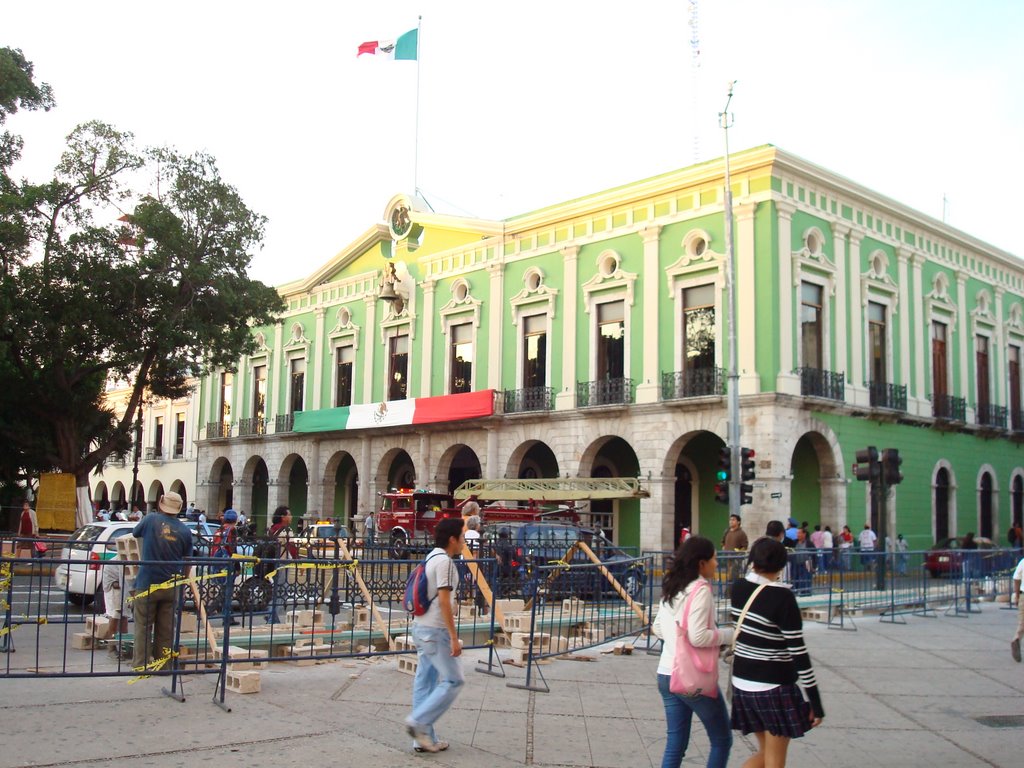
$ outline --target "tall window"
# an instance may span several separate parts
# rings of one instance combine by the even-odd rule
[[[462,393],[471,391],[473,359],[474,353],[472,339],[472,328],[470,324],[453,325],[450,329],[450,376],[449,389],[450,393]]]
[[[868,302],[868,317],[870,368],[870,381],[874,384],[880,384],[888,382],[886,339],[886,307],[880,303]]]
[[[306,364],[305,358],[295,358],[290,361],[290,413],[296,413],[304,410],[304,395]]]
[[[174,458],[184,458],[185,436],[185,412],[180,412],[176,414],[176,428],[175,435]]]
[[[231,421],[231,405],[233,397],[233,374],[230,372],[225,372],[221,374],[220,401],[220,408],[221,422],[228,425]]]
[[[948,394],[947,363],[947,327],[944,323],[933,321],[931,325],[932,355],[932,390],[933,396],[943,396]]]
[[[598,328],[597,333],[597,376],[598,380],[620,379],[624,378],[624,301],[615,301],[597,305]]]
[[[388,400],[404,400],[407,396],[408,373],[409,335],[397,335],[390,338],[389,347]]]
[[[976,335],[976,381],[977,407],[980,412],[988,409],[990,402],[989,359],[989,337],[982,335]]]
[[[161,458],[162,454],[164,433],[164,428],[163,417],[156,417],[155,421],[153,450],[155,458]]]
[[[1021,382],[1020,361],[1021,351],[1019,346],[1009,346],[1008,353],[1009,402],[1011,413],[1011,425],[1014,430],[1020,430],[1022,426],[1021,401]]]
[[[253,370],[253,389],[252,416],[254,419],[261,420],[265,418],[266,410],[267,376],[267,368],[264,364],[263,366],[255,366]]]
[[[547,324],[545,315],[524,316],[523,321],[523,379],[522,386],[526,388],[546,386],[547,354]]]
[[[715,367],[715,285],[709,284],[683,290],[683,299],[682,335],[683,343],[683,368],[689,370],[706,369]]]
[[[349,406],[352,402],[353,368],[354,362],[354,348],[350,345],[336,347],[336,372],[335,407]]]
[[[812,283],[802,282],[801,287],[801,341],[802,365],[807,368],[823,369],[822,340],[823,332],[822,323],[823,290],[821,286]]]
[[[936,475],[934,491],[935,497],[934,501],[935,515],[935,534],[937,542],[950,536],[950,478],[948,470],[940,467]]]

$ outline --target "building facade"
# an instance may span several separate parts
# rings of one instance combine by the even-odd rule
[[[156,399],[142,402],[140,417],[138,472],[133,490],[134,453],[130,452],[125,459],[110,458],[94,471],[90,479],[90,490],[94,508],[111,510],[130,509],[132,504],[138,504],[142,511],[155,509],[160,496],[166,491],[178,492],[186,503],[195,500],[199,401],[194,389],[189,396],[178,400]],[[119,416],[123,415],[132,390],[125,382],[109,382],[104,401]]]
[[[398,485],[450,490],[466,478],[639,476],[650,497],[591,504],[592,519],[624,546],[670,549],[684,526],[719,541],[729,512],[713,494],[718,456],[727,434],[725,366],[729,360],[724,259],[724,164],[720,159],[494,223],[435,214],[405,195],[393,197],[378,223],[308,278],[280,288],[289,308],[276,325],[253,329],[258,349],[233,371],[220,371],[201,381],[197,495],[206,508],[242,507],[261,520],[279,503],[300,514],[358,519],[376,506],[378,493]],[[890,492],[890,521],[917,548],[968,530],[998,539],[1020,515],[1024,493],[1020,364],[1024,338],[1024,266],[1017,258],[777,148],[766,146],[731,156],[742,442],[757,451],[753,504],[743,508],[746,530],[759,534],[768,519],[796,518],[837,528],[875,522],[866,484],[852,479],[854,454],[868,445],[901,450],[905,480]]]

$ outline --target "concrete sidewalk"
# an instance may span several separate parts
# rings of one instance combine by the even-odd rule
[[[123,679],[3,680],[0,684],[4,740],[0,767],[108,763],[165,767],[215,763],[219,766],[439,766],[462,768],[521,766],[659,766],[664,742],[663,710],[654,682],[657,659],[639,649],[631,656],[600,655],[591,663],[557,660],[541,667],[551,693],[535,693],[507,687],[508,682],[522,682],[526,670],[506,666],[505,680],[471,671],[484,651],[466,651],[467,684],[454,709],[439,724],[439,734],[453,745],[449,751],[435,755],[414,755],[401,723],[408,710],[412,678],[397,671],[395,660],[345,661],[305,668],[282,665],[263,672],[261,693],[227,696],[233,711],[226,714],[212,704],[213,676],[185,681],[185,704],[160,695],[164,680],[152,679],[130,684]],[[1024,759],[1024,666],[1011,661],[1008,644],[1017,620],[1016,611],[1000,610],[1000,604],[987,603],[971,617],[908,618],[906,624],[880,623],[876,617],[856,619],[856,631],[837,631],[812,623],[805,626],[827,713],[824,725],[791,745],[789,765],[864,768],[868,766],[1020,766]],[[704,766],[708,742],[697,723],[684,766]],[[739,766],[753,752],[751,740],[737,737],[729,764]],[[974,719],[987,716],[1017,716],[1017,727],[989,727]]]

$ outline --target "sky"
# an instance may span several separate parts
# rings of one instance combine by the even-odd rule
[[[1024,258],[1018,187],[1024,180],[1024,48],[1024,3],[1017,0],[858,0],[698,0],[697,47],[692,44],[689,0],[520,0],[514,3],[457,0],[293,2],[51,0],[5,4],[0,45],[20,48],[55,92],[58,108],[48,113],[18,113],[6,125],[25,139],[25,154],[14,172],[37,181],[46,177],[59,158],[65,136],[79,123],[96,118],[133,132],[139,144],[208,151],[250,207],[269,218],[262,250],[253,257],[250,275],[274,285],[304,278],[383,217],[391,196],[418,188],[437,211],[500,219],[721,156],[725,148],[718,121],[729,81],[736,81],[729,141],[732,151],[770,143]],[[416,26],[421,15],[420,63],[355,56],[360,42],[394,38]]]

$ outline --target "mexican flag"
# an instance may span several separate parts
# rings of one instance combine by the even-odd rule
[[[295,414],[293,430],[297,432],[321,432],[446,422],[490,416],[494,414],[494,390],[488,389],[467,393],[366,404],[299,412]]]
[[[397,60],[418,60],[418,29],[413,29],[400,36],[397,41],[393,40],[367,41],[359,45],[357,57],[364,54],[377,55],[385,58]]]

